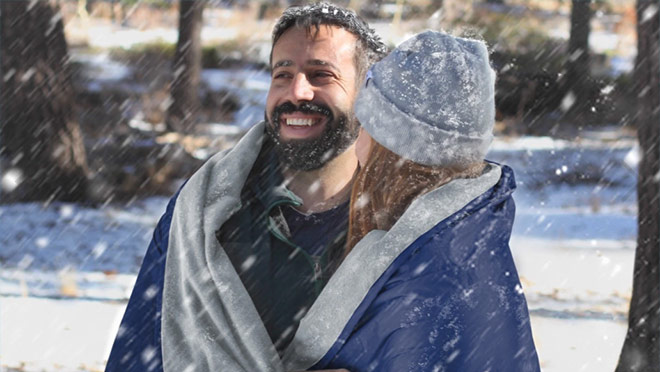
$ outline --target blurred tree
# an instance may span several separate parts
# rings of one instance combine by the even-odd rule
[[[86,154],[80,129],[74,117],[75,106],[68,52],[61,15],[48,1],[0,1],[0,55],[2,59],[0,67],[3,78],[0,82],[0,155],[9,162],[4,170],[2,200],[8,202],[35,200],[57,200],[76,201],[87,197],[88,173]]]
[[[442,9],[443,3],[444,0],[431,0],[427,9],[428,13],[432,13],[441,9]]]
[[[88,1],[89,0],[78,0],[78,4],[77,13],[80,18],[85,22],[89,22],[89,12],[91,5]]]
[[[633,290],[628,318],[628,329],[616,372],[660,372],[660,345],[659,341],[660,325],[660,274],[658,269],[660,264],[660,69],[660,18],[657,0],[637,0],[636,9],[637,15],[638,53],[635,62],[633,96],[637,98],[637,106],[631,112],[635,113],[634,121],[638,131],[638,139],[642,154],[639,165],[638,186],[638,235],[633,278]]]
[[[568,49],[568,58],[566,66],[566,74],[564,78],[564,92],[567,96],[565,109],[578,115],[590,107],[590,92],[588,88],[590,76],[589,40],[591,15],[591,0],[572,0],[571,20],[570,35]]]
[[[181,0],[179,11],[179,34],[174,61],[174,79],[172,83],[170,93],[172,101],[168,108],[166,122],[168,129],[181,132],[190,132],[194,127],[197,121],[200,108],[199,90],[198,90],[200,78],[202,57],[201,36],[201,30],[203,23],[204,0]]]
[[[258,4],[259,4],[258,8],[257,17],[258,20],[262,20],[268,17],[273,11],[280,12],[282,8],[286,8],[287,6],[294,5],[289,2],[285,0],[259,0]]]

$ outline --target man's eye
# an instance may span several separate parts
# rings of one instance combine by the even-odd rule
[[[290,74],[284,72],[280,72],[273,75],[273,79],[284,79],[290,77]]]
[[[315,78],[327,78],[332,77],[332,74],[328,72],[322,71],[318,71],[313,73],[312,72],[312,77]]]

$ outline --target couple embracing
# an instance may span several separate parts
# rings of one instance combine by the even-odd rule
[[[202,371],[283,372],[308,370],[377,371],[539,371],[527,307],[508,244],[515,211],[511,194],[516,186],[511,168],[483,160],[492,139],[495,75],[490,67],[484,43],[433,31],[418,34],[387,54],[387,48],[368,25],[350,10],[322,3],[287,9],[274,27],[271,57],[272,78],[264,122],[255,125],[233,149],[213,156],[172,198],[154,233],[110,356],[106,371]]]

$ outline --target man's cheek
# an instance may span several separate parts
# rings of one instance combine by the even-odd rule
[[[275,124],[274,123],[274,115],[271,111],[270,115],[267,110],[264,114],[264,121],[266,122],[266,126],[273,129],[277,129]]]

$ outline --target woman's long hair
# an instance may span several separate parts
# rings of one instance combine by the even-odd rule
[[[456,167],[441,167],[425,166],[403,158],[372,140],[372,144],[366,165],[360,169],[352,189],[349,213],[349,227],[345,255],[370,231],[376,229],[388,231],[405,211],[415,198],[457,178],[477,178],[482,172],[485,165],[482,161],[464,168]]]

